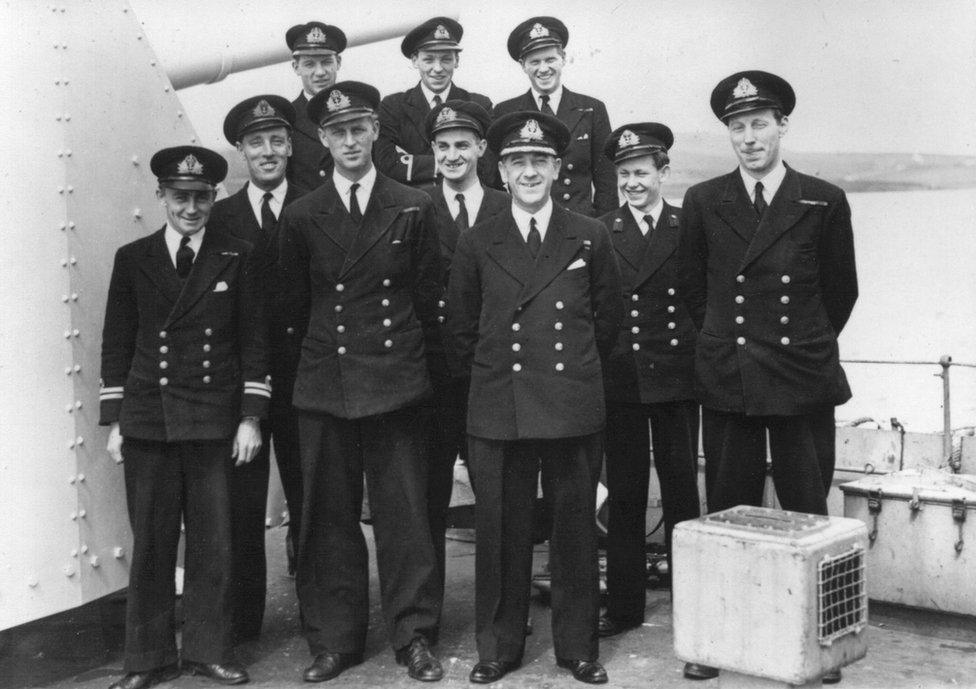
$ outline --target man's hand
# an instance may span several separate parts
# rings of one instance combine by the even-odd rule
[[[260,426],[258,419],[253,417],[245,417],[240,423],[233,442],[232,457],[236,459],[235,466],[239,466],[251,462],[262,446]]]
[[[106,448],[109,454],[117,464],[121,464],[123,461],[122,449],[123,445],[123,437],[120,432],[119,423],[116,422],[111,424]]]

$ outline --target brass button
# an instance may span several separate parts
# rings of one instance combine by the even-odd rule
[[[384,341],[384,346],[387,348],[391,348],[393,345],[393,341],[388,339]]]
[[[788,337],[782,337],[781,340],[781,344],[784,345],[789,345],[790,343],[790,338]]]
[[[339,348],[338,346],[337,352],[340,356],[345,354],[347,350],[344,346],[340,346]]]
[[[675,308],[673,305],[669,305],[667,308],[667,312],[670,313],[675,313]]]
[[[669,296],[673,296],[677,293],[676,292],[674,288],[670,288],[666,291]]]
[[[341,325],[338,325],[336,329],[339,334],[344,333],[346,329],[344,325],[340,324]]]
[[[554,329],[558,331],[563,329],[563,325],[562,323],[557,321],[554,325]]]
[[[780,318],[780,322],[785,325],[786,324],[788,324],[790,320],[789,317],[784,315]]]
[[[207,337],[211,336],[213,333],[212,329],[210,328],[206,328],[204,332]]]
[[[555,342],[554,349],[557,351],[562,351],[564,347],[563,343],[559,342]]]
[[[671,339],[670,341],[670,345],[673,346],[677,346],[679,342],[677,339]]]
[[[734,300],[738,304],[743,304],[745,300],[744,296],[740,295],[737,295]]]
[[[639,311],[635,309],[630,312],[631,317],[633,317],[635,318],[639,316]]]
[[[634,334],[639,334],[640,330],[639,327],[635,326],[631,328],[631,332]]]
[[[519,343],[513,343],[512,348],[513,351],[517,352],[521,350],[521,344]]]
[[[674,322],[669,322],[667,326],[668,328],[672,330],[676,328],[676,323]]]
[[[342,305],[336,305],[334,308],[335,313],[341,313],[343,309]]]
[[[744,317],[740,315],[741,316],[736,316],[735,321],[736,323],[740,325],[744,323]]]
[[[286,333],[290,335],[294,334],[294,332],[295,332],[293,327],[287,327],[286,329]]]
[[[741,336],[737,338],[736,342],[740,345],[744,345],[746,342],[745,338]]]
[[[212,363],[208,360],[204,360],[201,365],[205,368],[210,368],[211,364]]]
[[[511,327],[512,331],[517,332],[520,330],[520,324],[518,323],[513,323]]]
[[[571,197],[572,196],[568,193],[564,193],[563,195],[563,199],[565,200],[569,200]]]
[[[159,385],[164,386],[168,385],[168,378],[164,377],[163,377],[159,379]]]
[[[563,363],[558,361],[555,365],[555,369],[558,373],[559,372],[563,371],[565,367]]]
[[[569,186],[573,183],[572,182],[570,178],[566,178],[562,181],[565,186]]]
[[[564,304],[562,301],[559,301],[555,302],[555,307],[557,310],[561,310],[564,308]]]
[[[162,354],[165,354],[169,352],[168,347],[164,345],[159,348],[159,352]]]
[[[566,167],[568,169],[566,170],[572,171],[574,168],[574,164],[572,163],[568,163]]]
[[[790,303],[790,299],[788,295],[783,295],[780,299],[781,303],[785,305]]]
[[[383,278],[382,285],[385,287],[390,287],[392,281],[388,278],[384,279]]]
[[[788,275],[783,275],[781,279],[782,283],[785,284],[789,284],[791,281],[791,277]]]
[[[736,282],[741,284],[745,282],[745,276],[740,274],[736,276]]]
[[[345,284],[340,283],[336,284],[335,289],[337,292],[341,292],[345,290],[344,285]]]
[[[447,305],[446,304],[444,300],[439,300],[438,303],[438,307],[443,308]]]
[[[443,316],[438,316],[437,319],[439,323],[444,323],[445,321],[445,317]]]
[[[210,352],[211,350],[211,345],[207,344],[204,344],[202,348],[204,352]]]
[[[159,336],[160,338],[164,339],[167,337],[167,333],[164,329],[164,331],[160,331]]]
[[[392,323],[391,319],[387,318],[388,319],[384,319],[383,322],[384,327],[390,327]]]
[[[162,369],[167,369],[168,367],[168,362],[166,361],[161,361],[159,364],[159,368]]]
[[[211,376],[207,375],[202,379],[205,384],[208,384],[212,382],[212,380]]]
[[[639,295],[635,293],[631,295],[631,299],[635,302],[639,300]]]
[[[638,343],[634,343],[632,344],[632,348],[634,351],[638,351],[640,348],[640,344]]]
[[[512,369],[515,372],[519,372],[523,369],[520,363],[517,363],[513,364]]]
[[[390,300],[385,298],[381,301],[381,305],[384,307],[388,307],[390,304]]]

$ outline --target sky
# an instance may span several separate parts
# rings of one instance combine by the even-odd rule
[[[510,30],[528,16],[551,14],[564,20],[570,31],[563,82],[568,88],[600,98],[607,104],[612,126],[647,120],[664,122],[677,132],[723,132],[708,106],[710,91],[721,78],[742,69],[765,69],[788,79],[798,94],[787,145],[795,150],[825,152],[907,152],[976,155],[976,4],[970,0],[881,0],[693,0],[680,2],[659,0],[567,0],[533,2],[509,0],[439,2],[419,0],[410,3],[373,0],[339,3],[231,1],[130,0],[162,64],[178,66],[189,55],[247,52],[257,47],[284,46],[284,32],[290,25],[316,19],[341,26],[350,36],[390,24],[416,23],[441,13],[456,16],[465,28],[462,57],[454,81],[464,88],[486,94],[495,102],[525,92],[529,82],[504,48]],[[204,145],[220,146],[222,118],[237,101],[259,93],[276,93],[293,99],[300,85],[288,62],[227,76],[222,82],[183,89],[178,93]],[[385,94],[411,87],[419,79],[395,39],[347,48],[338,78],[368,81]]]

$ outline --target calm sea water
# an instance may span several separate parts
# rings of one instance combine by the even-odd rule
[[[840,339],[841,357],[847,359],[919,360],[936,361],[946,353],[955,361],[976,364],[976,189],[850,194],[859,274],[860,297],[850,321]],[[838,420],[866,417],[886,422],[895,416],[911,431],[936,431],[942,428],[942,390],[938,367],[855,364],[844,365],[855,397],[837,411]],[[952,420],[954,427],[976,425],[976,368],[951,368]]]

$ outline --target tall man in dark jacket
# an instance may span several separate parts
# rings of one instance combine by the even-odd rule
[[[490,123],[490,113],[476,102],[451,100],[434,108],[425,119],[425,127],[437,166],[443,173],[442,183],[424,189],[434,202],[440,251],[441,292],[437,304],[438,310],[437,323],[427,343],[428,365],[434,392],[432,401],[431,440],[429,459],[428,512],[432,538],[443,584],[445,573],[445,528],[453,485],[453,469],[458,456],[466,453],[465,428],[469,379],[461,369],[447,330],[446,316],[449,311],[447,289],[452,260],[459,237],[471,227],[509,209],[512,201],[507,193],[482,186],[477,171],[487,146],[485,134]]]
[[[463,27],[456,21],[447,17],[434,17],[416,27],[405,36],[401,44],[401,53],[409,59],[420,74],[420,82],[410,90],[391,94],[382,99],[380,110],[380,136],[376,145],[375,163],[381,172],[398,181],[414,186],[431,184],[438,178],[438,171],[424,124],[426,118],[433,108],[451,100],[473,101],[490,112],[492,103],[485,95],[466,91],[453,83],[453,75],[459,65],[461,48],[459,42],[463,34]],[[480,176],[488,182],[494,177],[493,160],[488,156],[479,164]]]
[[[559,177],[553,184],[551,194],[557,204],[584,215],[599,216],[609,212],[618,206],[613,166],[603,155],[603,146],[611,130],[605,104],[598,99],[571,91],[562,85],[561,76],[566,63],[565,48],[569,37],[566,25],[554,17],[539,16],[524,21],[511,32],[507,45],[510,56],[519,63],[530,81],[531,88],[523,95],[498,103],[493,114],[497,117],[517,111],[533,110],[556,116],[570,130],[570,143],[563,154]]]
[[[758,70],[731,74],[716,86],[711,97],[712,110],[727,127],[740,166],[735,171],[689,188],[683,204],[681,253],[689,283],[685,293],[700,331],[696,352],[696,378],[703,409],[703,439],[706,462],[716,466],[708,497],[709,510],[721,510],[740,504],[761,505],[766,471],[766,441],[768,437],[775,488],[783,509],[826,515],[826,495],[833,473],[835,432],[834,407],[852,396],[839,357],[837,338],[849,318],[858,294],[850,211],[844,192],[835,186],[787,167],[781,159],[780,140],[786,133],[796,97],[791,86],[780,77]]]
[[[605,684],[608,675],[598,661],[599,592],[594,518],[596,486],[602,462],[605,414],[602,363],[610,352],[623,309],[619,276],[606,229],[600,223],[553,204],[549,191],[560,170],[559,154],[568,146],[569,131],[557,118],[529,110],[498,118],[488,131],[488,143],[499,156],[501,173],[512,194],[511,212],[501,213],[460,237],[452,267],[449,291],[451,331],[462,362],[471,372],[468,418],[469,461],[475,473],[477,494],[476,631],[479,660],[469,678],[476,683],[494,682],[521,663],[530,593],[532,542],[528,529],[540,471],[543,489],[555,512],[550,540],[553,642],[558,666],[569,668],[578,681]]]
[[[370,156],[378,131],[379,93],[371,85],[343,81],[313,97],[308,114],[320,124],[322,140],[333,154],[335,170],[325,183],[284,210],[280,224],[281,244],[279,260],[285,317],[296,324],[307,323],[292,401],[299,414],[304,500],[297,583],[305,632],[314,660],[303,676],[307,682],[326,681],[362,660],[369,615],[368,553],[359,522],[365,474],[372,516],[384,616],[397,660],[415,680],[434,681],[444,676],[441,666],[428,647],[441,610],[439,577],[427,519],[426,401],[431,392],[424,347],[425,332],[433,326],[440,281],[435,212],[429,197],[377,173]]]
[[[232,661],[230,472],[252,460],[262,444],[259,423],[266,415],[271,391],[268,373],[267,334],[251,244],[206,228],[217,184],[226,176],[227,162],[213,151],[191,145],[160,150],[151,158],[150,167],[159,180],[158,196],[166,211],[167,223],[161,230],[118,249],[111,278],[103,334],[100,424],[111,426],[107,451],[118,462],[124,462],[127,504],[134,538],[126,616],[125,674],[111,689],[141,689],[178,677],[174,579],[181,522],[186,526],[185,581],[183,593],[182,670],[228,684],[247,683],[249,675]]]
[[[608,613],[600,618],[600,636],[610,636],[644,623],[646,579],[645,527],[650,461],[649,425],[653,439],[654,463],[660,486],[667,551],[670,559],[671,534],[675,523],[700,516],[697,473],[699,409],[694,390],[694,356],[697,333],[689,311],[678,292],[681,275],[677,255],[680,209],[669,204],[662,196],[662,186],[670,174],[668,153],[675,137],[664,124],[648,122],[624,125],[613,132],[605,145],[605,156],[615,164],[618,187],[626,202],[619,208],[601,218],[610,233],[621,271],[626,310],[605,374],[607,405],[606,461],[609,513],[607,544]],[[688,663],[684,675],[699,678],[714,676],[714,670]]]
[[[318,124],[310,118],[307,111],[309,100],[317,94],[335,83],[338,70],[341,66],[341,54],[346,46],[347,40],[343,31],[337,27],[316,21],[291,27],[286,33],[286,41],[293,56],[292,67],[302,84],[302,91],[292,103],[296,113],[296,118],[293,129],[293,153],[288,168],[288,180],[306,190],[315,189],[332,171],[332,159],[329,152],[319,139]]]
[[[289,511],[287,546],[289,571],[294,573],[294,548],[298,538],[301,509],[301,476],[296,417],[290,405],[301,335],[279,322],[274,296],[276,285],[273,272],[277,253],[277,219],[282,209],[302,195],[302,190],[286,179],[286,169],[292,150],[291,134],[296,114],[291,104],[281,96],[259,95],[244,100],[231,109],[224,121],[224,135],[236,147],[247,167],[249,180],[237,193],[214,204],[210,219],[210,229],[225,232],[251,243],[262,265],[261,289],[270,328],[272,391],[270,418],[262,426],[262,447],[254,461],[234,472],[232,479],[234,590],[234,630],[237,641],[255,638],[260,635],[266,595],[265,525],[272,436],[277,464]]]

